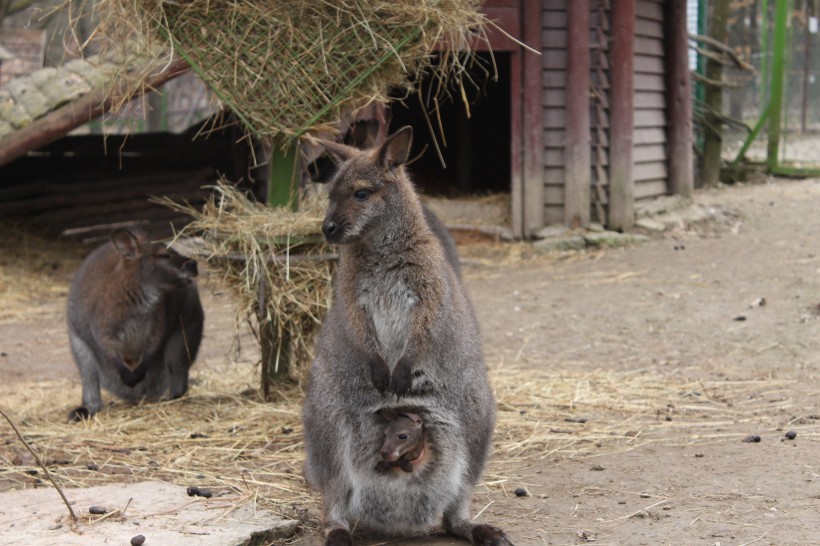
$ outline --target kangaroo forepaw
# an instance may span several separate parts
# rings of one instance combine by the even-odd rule
[[[325,542],[325,546],[352,546],[352,537],[348,530],[342,529],[335,529],[328,534]]]
[[[390,383],[390,389],[397,397],[399,399],[406,395],[411,388],[413,379],[411,367],[408,361],[400,360],[393,371]]]
[[[68,415],[68,422],[78,422],[86,419],[90,419],[93,413],[83,406],[81,406],[72,410]]]
[[[472,544],[475,546],[514,546],[513,543],[502,530],[492,526],[484,524],[475,525],[472,531]]]
[[[390,383],[390,371],[386,363],[380,359],[375,359],[370,361],[371,379],[374,387],[383,395],[386,393]]]

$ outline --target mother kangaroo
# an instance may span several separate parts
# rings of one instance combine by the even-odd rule
[[[352,545],[351,523],[389,535],[415,534],[440,524],[451,533],[478,545],[513,546],[501,529],[471,522],[469,508],[472,489],[479,479],[488,458],[495,421],[495,404],[485,369],[477,320],[456,270],[457,265],[440,241],[442,235],[425,212],[403,167],[411,151],[412,129],[405,126],[373,149],[363,151],[330,141],[318,141],[342,162],[329,184],[330,203],[322,229],[327,241],[340,245],[334,300],[321,331],[303,411],[307,458],[304,471],[309,484],[323,493],[323,522],[327,546]],[[378,466],[385,425],[380,412],[388,408],[419,413],[426,427],[425,453],[413,463],[413,472],[387,471]]]

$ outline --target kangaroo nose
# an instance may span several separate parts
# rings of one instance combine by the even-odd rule
[[[338,227],[336,223],[332,221],[328,220],[323,223],[322,227],[322,231],[325,236],[328,237],[332,236],[337,231]]]
[[[198,276],[198,271],[197,262],[194,260],[187,260],[183,265],[183,269],[189,276],[194,277]]]

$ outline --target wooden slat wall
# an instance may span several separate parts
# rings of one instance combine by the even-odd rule
[[[542,47],[544,126],[544,146],[545,220],[547,224],[564,223],[564,157],[566,103],[567,31],[567,2],[572,0],[542,0]]]
[[[609,103],[610,83],[609,79],[610,61],[610,0],[590,0],[590,13],[591,98],[591,166],[592,174],[591,178],[593,186],[591,193],[593,220],[602,223],[606,222],[606,205],[608,201],[607,193],[609,182]]]
[[[637,0],[636,9],[636,31],[634,69],[635,73],[634,156],[635,199],[642,199],[667,194],[668,177],[666,151],[666,78],[664,60],[664,5],[662,0]]]

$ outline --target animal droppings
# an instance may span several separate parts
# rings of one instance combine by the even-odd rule
[[[96,506],[91,506],[88,510],[90,514],[97,515],[103,515],[107,513],[109,511],[104,507],[94,505]]]
[[[748,443],[758,443],[761,441],[761,437],[758,435],[749,435],[743,439],[743,442]]]
[[[142,546],[145,542],[146,539],[144,535],[137,535],[133,537],[132,537],[130,541],[131,546]]]
[[[789,440],[793,440],[796,438],[797,434],[795,431],[789,431],[785,433],[785,438]]]
[[[528,496],[527,490],[524,488],[519,488],[515,489],[515,494],[517,497],[521,497]]]
[[[189,486],[187,489],[188,496],[195,496],[207,498],[212,498],[212,492],[208,489],[195,486]]]

